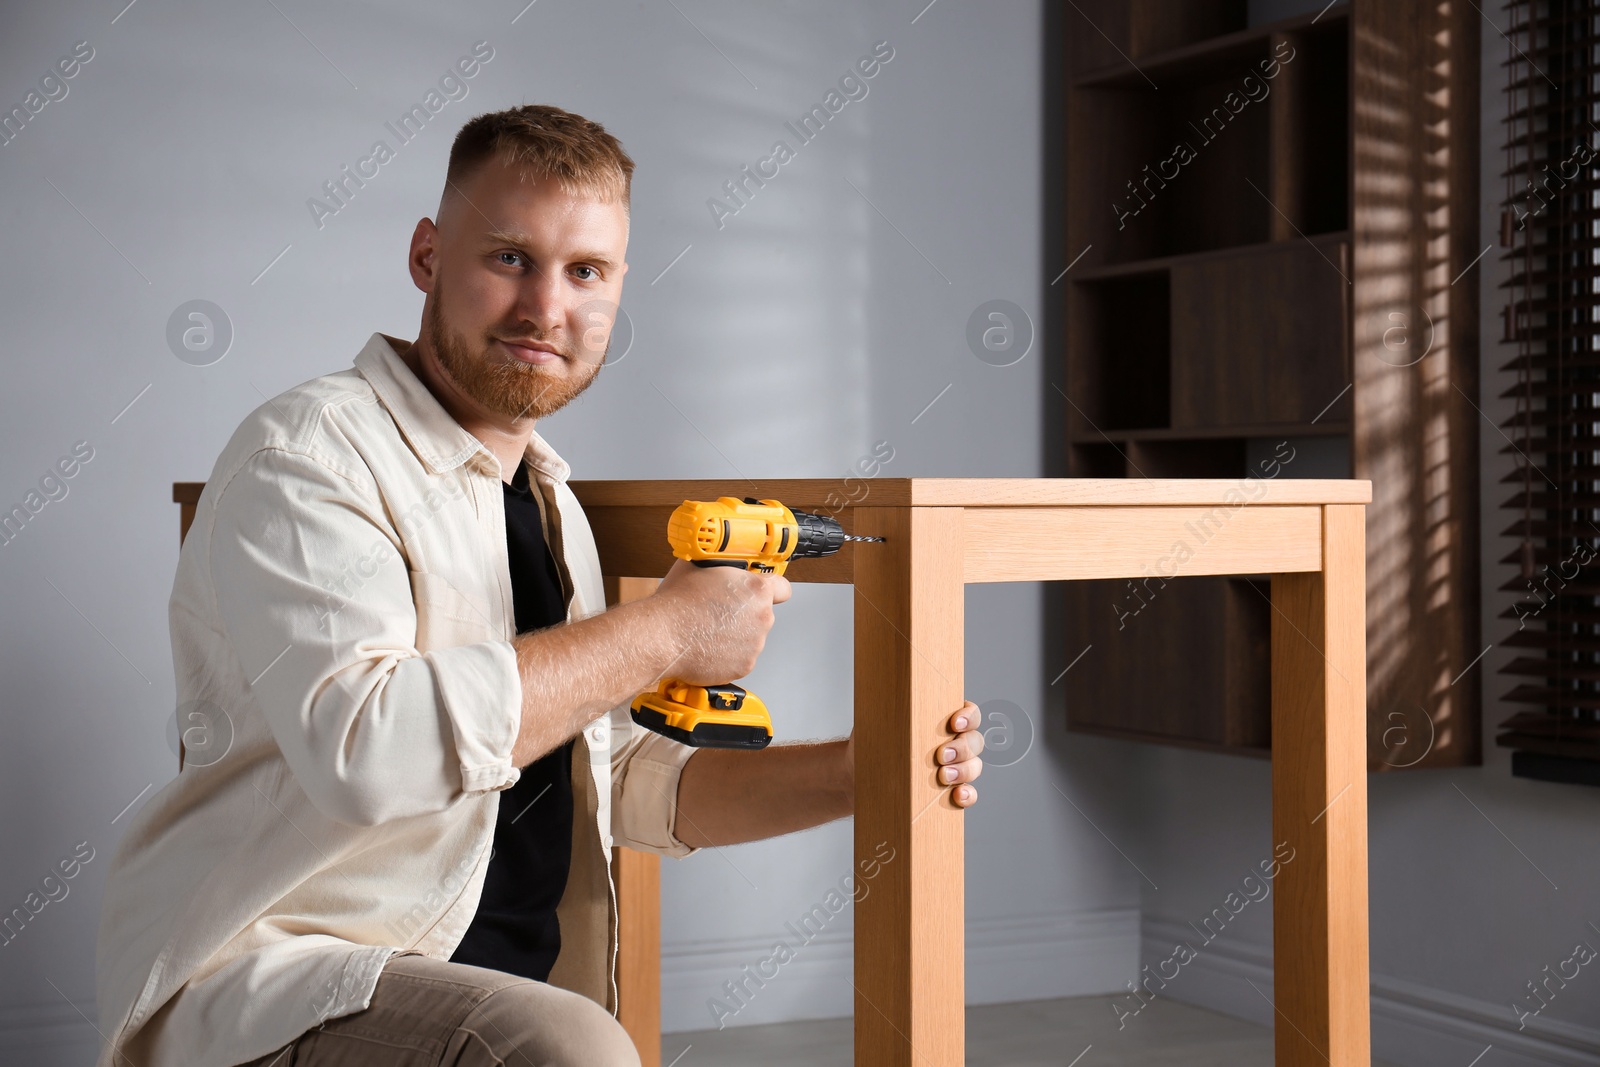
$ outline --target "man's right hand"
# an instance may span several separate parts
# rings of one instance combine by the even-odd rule
[[[773,606],[789,599],[791,588],[788,579],[733,567],[701,567],[679,560],[650,595],[568,623],[519,634],[513,640],[523,692],[522,720],[511,756],[519,769],[544,756],[602,715],[666,678],[703,686],[730,682],[752,672],[774,620]]]
[[[652,596],[667,609],[684,650],[665,675],[694,685],[713,685],[736,680],[752,672],[774,621],[773,605],[789,600],[792,585],[783,577],[726,566],[702,567],[677,559]]]

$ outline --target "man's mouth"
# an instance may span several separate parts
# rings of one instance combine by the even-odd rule
[[[518,361],[536,365],[548,364],[560,361],[564,358],[554,346],[544,342],[528,340],[515,340],[497,339]]]

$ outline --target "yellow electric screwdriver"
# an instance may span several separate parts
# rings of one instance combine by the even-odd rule
[[[702,566],[733,566],[782,576],[790,559],[831,556],[847,541],[882,542],[882,537],[847,535],[833,517],[792,510],[776,500],[723,497],[713,501],[684,501],[669,519],[668,536],[675,556]],[[762,700],[735,683],[699,686],[666,677],[652,690],[639,694],[631,703],[632,718],[640,725],[693,747],[763,748],[772,740],[771,718]]]

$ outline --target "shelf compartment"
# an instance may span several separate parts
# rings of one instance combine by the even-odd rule
[[[1238,253],[1177,264],[1170,269],[1171,315],[1171,426],[1175,429],[1235,427],[1266,423],[1309,423],[1320,416],[1347,423],[1350,418],[1346,323],[1348,245],[1341,237],[1271,245]]]
[[[1270,751],[1270,608],[1266,581],[1237,577],[1179,577],[1164,580],[1153,571],[1159,561],[1152,561],[1153,575],[1149,578],[1061,583],[1065,602],[1065,647],[1076,650],[1092,644],[1083,664],[1064,675],[1069,730],[1260,755]]]
[[[1070,437],[1085,440],[1104,432],[1167,425],[1169,416],[1170,346],[1170,287],[1165,270],[1072,286],[1069,295],[1068,328],[1073,351],[1093,354],[1069,364],[1068,391],[1073,405],[1067,418]]]
[[[1159,83],[1168,78],[1180,79],[1192,76],[1194,72],[1249,56],[1277,34],[1318,31],[1348,33],[1350,2],[1339,2],[1318,13],[1309,13],[1248,27],[1244,26],[1244,17],[1224,11],[1209,13],[1213,24],[1219,28],[1235,27],[1226,33],[1194,32],[1190,26],[1175,25],[1164,33],[1154,27],[1141,33],[1143,20],[1163,14],[1152,10],[1150,0],[1134,0],[1127,51],[1137,62],[1137,69],[1123,56],[1088,71],[1074,80],[1076,87],[1148,85],[1146,78]],[[1173,9],[1199,5],[1190,0],[1170,0]]]
[[[1126,447],[1097,437],[1094,442],[1073,443],[1069,449],[1069,477],[1082,478],[1117,478],[1135,476],[1134,472],[1127,466]]]
[[[1161,54],[1142,75],[1124,61],[1119,69],[1078,80],[1067,91],[1068,225],[1090,248],[1086,268],[1342,231],[1350,227],[1350,51],[1347,7],[1321,18],[1296,17]]]
[[[1341,22],[1331,25],[1325,23],[1273,34],[1273,55],[1293,57],[1282,65],[1269,101],[1270,127],[1269,157],[1271,214],[1269,221],[1272,239],[1288,241],[1299,237],[1344,230],[1349,227],[1350,169],[1350,57],[1347,25]]]
[[[1103,70],[1109,74],[1124,72],[1139,77],[1127,64],[1130,56],[1142,63],[1145,56],[1160,56],[1223,35],[1232,35],[1247,27],[1248,0],[1117,0],[1111,3],[1072,5],[1043,4],[1046,19],[1060,22],[1053,35],[1063,43],[1059,56],[1071,71]]]
[[[1242,438],[1224,438],[1184,441],[1153,439],[1132,439],[1121,446],[1126,453],[1130,476],[1158,478],[1236,478],[1246,467],[1246,441]]]
[[[1076,169],[1069,181],[1069,211],[1075,216],[1073,228],[1093,246],[1091,266],[1263,242],[1271,238],[1269,187],[1270,83],[1256,81],[1268,94],[1254,99],[1240,91],[1246,77],[1270,55],[1265,41],[1257,53],[1241,65],[1206,72],[1194,82],[1164,84],[1160,92],[1146,84],[1121,88],[1076,88],[1071,90],[1068,155]]]

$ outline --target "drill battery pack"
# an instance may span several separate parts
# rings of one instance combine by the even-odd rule
[[[632,718],[640,725],[691,746],[704,747],[760,749],[767,746],[772,738],[771,720],[764,703],[754,694],[732,683],[699,687],[666,678],[654,690],[639,694],[631,703]]]

